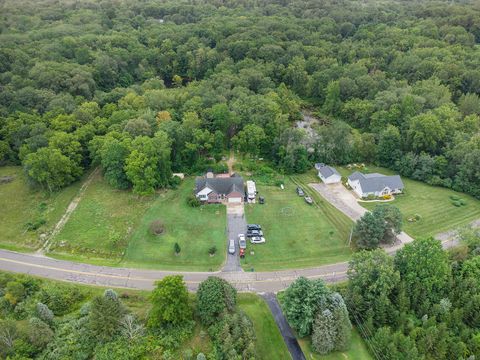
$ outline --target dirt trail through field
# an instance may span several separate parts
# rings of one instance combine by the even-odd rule
[[[231,149],[229,158],[226,163],[227,163],[229,174],[232,175],[234,171],[233,169],[233,165],[234,165],[236,161],[234,155],[234,151],[232,150]]]
[[[77,207],[83,196],[86,190],[92,181],[99,171],[99,167],[97,167],[88,177],[87,179],[81,187],[78,192],[74,199],[71,201],[61,219],[57,223],[54,228],[52,232],[47,238],[43,245],[37,252],[38,255],[42,255],[48,252],[55,237],[63,228],[69,219],[71,215]]]

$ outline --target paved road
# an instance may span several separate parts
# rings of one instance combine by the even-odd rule
[[[225,272],[241,272],[243,271],[240,264],[239,253],[238,234],[245,233],[246,229],[246,222],[244,212],[244,208],[243,204],[227,204],[227,250],[226,261],[224,266],[222,270]],[[230,239],[233,239],[235,243],[235,254],[229,254],[228,249]]]
[[[289,351],[291,355],[293,360],[306,360],[302,350],[287,321],[276,298],[275,294],[271,293],[262,294],[262,296],[266,301],[272,313],[276,323],[280,331]]]
[[[299,276],[303,276],[314,279],[320,278],[330,283],[345,280],[348,263],[333,264],[310,269],[288,270],[273,272],[180,272],[107,267],[54,259],[48,257],[21,253],[5,250],[0,250],[0,270],[29,274],[45,278],[109,287],[141,289],[149,290],[153,288],[154,282],[166,276],[176,274],[183,275],[189,289],[195,291],[201,281],[205,280],[209,276],[219,276],[232,283],[239,291],[258,292],[277,292],[283,290]]]

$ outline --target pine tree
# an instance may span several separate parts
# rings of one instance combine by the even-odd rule
[[[336,330],[336,326],[334,316],[330,310],[326,309],[325,311],[319,312],[315,320],[314,327],[313,325],[312,345],[315,351],[321,354],[326,354],[330,352],[335,349],[335,343],[337,336]]]

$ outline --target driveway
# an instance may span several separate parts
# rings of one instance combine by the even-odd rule
[[[227,251],[226,262],[222,270],[225,272],[239,272],[243,271],[240,265],[239,253],[238,234],[245,233],[247,224],[246,223],[243,204],[227,204]],[[228,251],[228,247],[230,239],[233,239],[235,243],[235,254],[231,255]]]
[[[275,321],[280,331],[290,353],[293,360],[306,360],[302,350],[287,321],[284,315],[276,297],[274,293],[267,293],[262,295],[269,307],[271,311]]]
[[[308,185],[316,190],[319,194],[335,207],[354,221],[356,221],[362,217],[368,210],[362,207],[357,201],[357,199],[352,192],[347,189],[340,183],[327,185],[323,183],[313,183]],[[395,251],[404,244],[412,242],[414,239],[404,232],[403,231],[397,235],[397,241],[394,246],[386,248],[387,252]]]

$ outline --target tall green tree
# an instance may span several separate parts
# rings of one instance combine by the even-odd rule
[[[192,310],[189,304],[188,292],[182,276],[178,275],[172,275],[165,277],[156,283],[156,288],[152,291],[151,298],[152,308],[149,315],[148,325],[153,328],[159,328],[163,326],[173,325],[178,326],[184,325],[188,321],[192,320]]]

